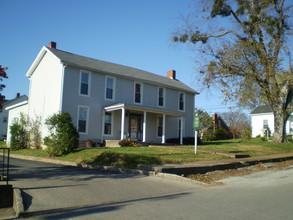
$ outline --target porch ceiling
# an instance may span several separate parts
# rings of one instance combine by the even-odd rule
[[[163,109],[153,108],[143,106],[131,105],[123,103],[117,103],[119,104],[109,105],[111,106],[107,106],[103,109],[107,112],[109,112],[123,109],[128,110],[138,111],[152,113],[160,114],[164,114],[169,116],[178,117],[184,116],[186,114],[183,112],[178,112],[168,111]]]

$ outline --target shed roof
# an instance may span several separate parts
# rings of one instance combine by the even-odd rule
[[[266,105],[264,106],[260,106],[255,108],[251,113],[252,114],[260,114],[267,113],[271,113],[273,112],[270,106]]]

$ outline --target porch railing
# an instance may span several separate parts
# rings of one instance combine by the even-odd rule
[[[8,148],[0,148],[0,164],[1,168],[0,175],[0,182],[4,182],[4,184],[8,185],[9,179],[9,167],[10,153],[10,149]]]

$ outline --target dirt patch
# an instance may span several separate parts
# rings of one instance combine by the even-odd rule
[[[203,174],[199,174],[189,175],[188,178],[203,182],[211,186],[218,185],[224,185],[219,180],[235,176],[242,176],[257,172],[259,172],[269,170],[273,170],[282,169],[291,166],[293,166],[293,160],[287,160],[289,161],[285,161],[274,163],[260,163],[253,166],[250,166],[236,169],[232,169],[222,170],[210,172]]]

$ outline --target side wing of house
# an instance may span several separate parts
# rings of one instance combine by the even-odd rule
[[[8,119],[7,136],[7,146],[11,145],[10,144],[10,140],[11,136],[10,131],[10,127],[17,118],[20,118],[21,114],[27,115],[28,109],[28,103],[27,101],[23,101],[23,102],[18,103],[14,105],[9,106],[5,109],[8,111]]]
[[[44,47],[43,47],[41,51],[28,71],[27,75],[30,81],[29,93],[28,114],[30,118],[40,117],[42,121],[42,133],[43,137],[49,134],[44,124],[46,119],[52,115],[61,111],[62,93],[63,66],[59,59]]]

